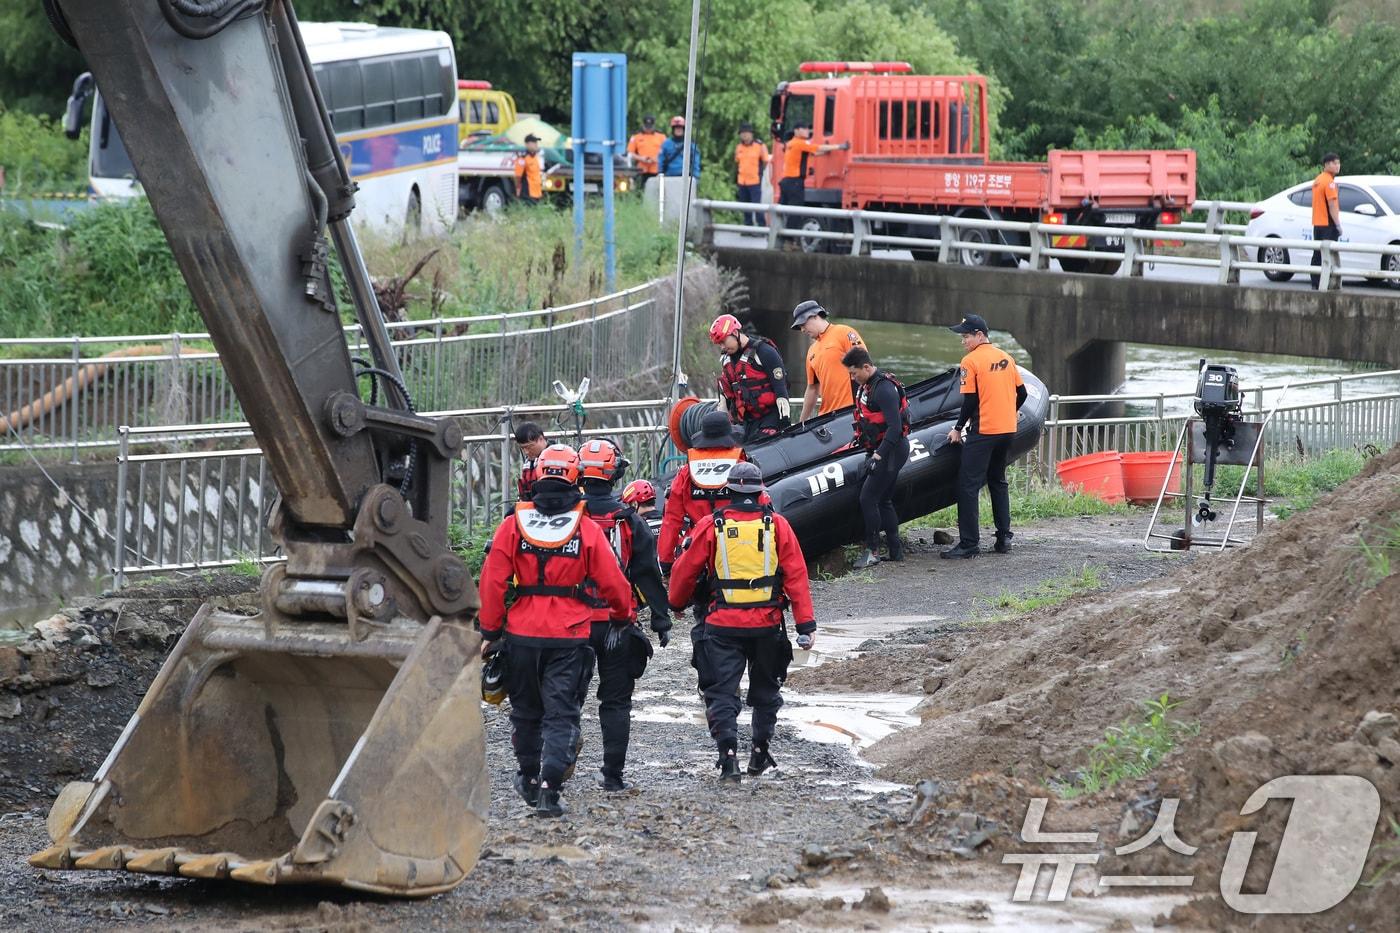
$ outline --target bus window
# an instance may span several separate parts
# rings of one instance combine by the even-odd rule
[[[392,65],[388,60],[366,61],[362,67],[366,105],[365,110],[365,127],[370,128],[387,125],[394,123],[394,99]]]
[[[92,175],[109,178],[136,178],[136,172],[116,127],[99,94],[94,105],[94,123],[97,129],[90,170]]]
[[[321,82],[323,86],[329,89],[329,99],[327,104],[331,109],[333,127],[338,133],[365,128],[364,93],[360,65],[356,62],[341,62],[327,65]]]
[[[493,100],[486,103],[486,119],[484,122],[489,125],[494,125],[500,122],[500,117],[499,104]]]
[[[421,65],[416,57],[410,58],[398,58],[393,62],[394,82],[394,122],[400,123],[415,120],[420,120],[424,117],[423,84]]]
[[[470,122],[473,124],[481,124],[483,121],[483,103],[479,100],[470,100]]]

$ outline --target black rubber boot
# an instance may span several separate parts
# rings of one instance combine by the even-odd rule
[[[545,818],[558,818],[563,816],[564,810],[561,801],[560,791],[549,787],[541,782],[536,808],[533,816]]]
[[[737,740],[728,740],[719,744],[719,759],[717,764],[721,772],[719,778],[720,782],[739,783],[741,779],[740,769],[737,759]]]
[[[980,552],[980,547],[976,545],[965,545],[960,542],[957,546],[941,552],[940,557],[946,559],[950,559],[971,558],[977,556]]]
[[[751,754],[746,769],[747,775],[755,777],[760,775],[769,768],[776,768],[776,762],[768,751],[767,742],[763,743],[754,743],[751,750]]]
[[[596,780],[599,787],[606,792],[622,792],[632,789],[635,785],[626,781],[622,777],[600,769],[596,774]]]
[[[1014,536],[1013,532],[1008,531],[1005,535],[997,535],[994,549],[996,553],[1003,554],[1009,553],[1011,549],[1011,540]]]
[[[892,562],[904,562],[905,556],[902,542],[897,535],[893,536],[887,534],[887,555],[881,559]]]
[[[519,795],[530,807],[537,806],[539,794],[539,780],[537,776],[528,777],[518,772],[513,778],[513,786]]]

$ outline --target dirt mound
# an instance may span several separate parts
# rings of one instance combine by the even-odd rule
[[[36,806],[47,806],[67,781],[91,777],[140,701],[172,645],[203,602],[212,598],[232,608],[252,608],[251,593],[258,581],[247,577],[230,574],[173,581],[155,581],[135,585],[114,596],[89,600],[39,623],[25,643],[0,648],[0,813]]]
[[[1233,831],[1258,830],[1261,850],[1277,847],[1288,807],[1269,807],[1249,818],[1239,816],[1243,802],[1266,781],[1288,774],[1343,773],[1366,777],[1381,792],[1382,812],[1365,878],[1400,853],[1387,822],[1400,816],[1400,736],[1383,714],[1400,712],[1400,575],[1381,575],[1392,568],[1367,560],[1367,548],[1400,522],[1400,446],[1307,512],[1269,530],[1248,549],[1203,557],[1159,581],[1101,596],[1087,597],[998,627],[953,662],[941,662],[938,649],[911,649],[906,668],[922,672],[929,695],[918,708],[924,721],[879,743],[869,754],[886,777],[912,782],[931,777],[944,782],[991,770],[1037,783],[1050,778],[1071,779],[1108,728],[1139,713],[1141,702],[1167,694],[1180,705],[1170,715],[1200,729],[1148,777],[1098,797],[1120,802],[1105,814],[1100,807],[1078,807],[1084,824],[1111,831],[1101,844],[1120,845],[1145,832],[1119,835],[1129,824],[1125,803],[1179,796],[1178,834],[1203,850],[1189,861],[1200,892],[1212,889]],[[1369,911],[1400,896],[1395,870],[1376,887],[1360,889],[1339,907],[1320,915],[1331,927],[1344,918],[1364,925]],[[1242,917],[1216,902],[1202,902],[1181,920],[1240,927]],[[1146,853],[1123,860],[1136,875],[1159,868]],[[1272,859],[1256,854],[1255,860],[1267,873]]]

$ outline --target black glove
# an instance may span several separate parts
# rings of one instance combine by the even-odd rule
[[[659,646],[662,648],[668,647],[670,640],[671,629],[668,625],[668,627],[656,631]]]
[[[612,621],[604,638],[604,649],[606,654],[614,654],[624,646],[628,632],[631,622],[623,621]]]

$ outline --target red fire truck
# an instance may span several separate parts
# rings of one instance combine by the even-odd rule
[[[986,82],[983,76],[918,76],[903,62],[806,62],[798,70],[815,77],[779,84],[770,102],[775,166],[782,166],[782,145],[798,122],[811,124],[813,143],[850,143],[849,148],[809,157],[805,191],[806,205],[1019,221],[1100,226],[1145,227],[1177,223],[1195,199],[1195,151],[1189,150],[1096,151],[1050,150],[1047,162],[1000,162],[990,161]],[[1121,237],[1053,236],[1052,246],[1105,251],[1121,250]],[[957,236],[963,242],[1028,245],[1024,234],[964,227]],[[1015,256],[970,247],[959,250],[959,261],[971,265],[1015,265]],[[1118,268],[1118,259],[1061,258],[1065,270],[1110,274]],[[877,233],[938,238],[936,224],[885,224]],[[839,222],[808,217],[801,222],[807,229],[841,229]],[[825,249],[835,241],[813,237],[801,241],[805,250]],[[915,250],[915,258],[936,259],[935,250]]]

